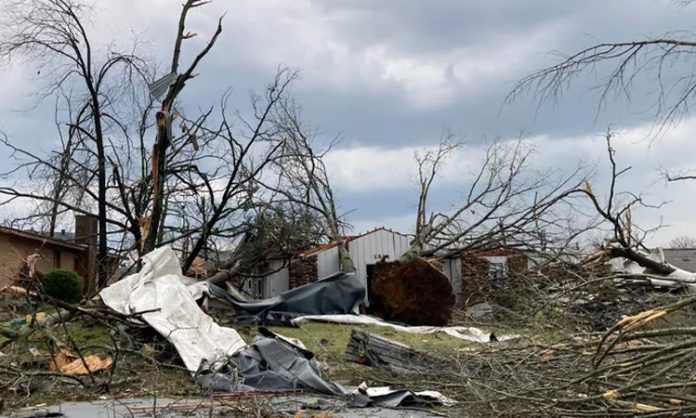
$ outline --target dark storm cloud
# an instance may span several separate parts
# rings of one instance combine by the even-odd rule
[[[192,13],[189,27],[200,35],[185,45],[184,58],[190,60],[214,29],[215,19],[226,11],[224,30],[217,46],[199,67],[200,76],[189,83],[181,100],[191,110],[217,104],[222,93],[232,87],[231,104],[245,112],[248,108],[250,90],[261,91],[280,64],[299,69],[303,77],[293,89],[308,121],[319,126],[324,137],[343,136],[342,149],[363,146],[394,148],[436,143],[444,126],[464,135],[471,142],[522,135],[555,138],[581,137],[605,130],[606,126],[631,127],[649,123],[648,105],[654,100],[655,79],[637,79],[630,105],[620,97],[598,113],[596,92],[589,90],[602,82],[602,67],[577,79],[557,103],[536,108],[532,96],[522,96],[508,106],[501,106],[516,81],[530,72],[559,60],[550,51],[571,53],[598,42],[630,40],[658,36],[677,30],[691,30],[696,12],[696,6],[684,7],[669,0],[565,1],[550,0],[522,1],[317,0],[217,1]],[[113,42],[115,32],[125,38],[135,30],[141,40],[141,49],[158,59],[165,74],[179,7],[168,0],[97,2],[93,30],[103,45]],[[51,100],[30,117],[12,112],[32,88],[31,71],[16,68],[6,69],[0,82],[0,127],[19,140],[47,150],[55,141]],[[343,209],[361,208],[354,219],[403,215],[413,208],[409,192],[374,193],[348,190],[340,193]],[[578,155],[557,154],[555,164],[571,167]],[[677,74],[693,70],[687,61],[670,70]],[[602,158],[602,147],[588,150],[592,158]]]

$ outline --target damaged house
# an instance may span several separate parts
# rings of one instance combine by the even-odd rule
[[[38,273],[43,274],[53,269],[59,268],[72,270],[82,277],[95,277],[96,267],[96,222],[95,218],[77,215],[75,219],[75,234],[62,232],[52,237],[32,231],[21,230],[4,226],[0,227],[0,287],[11,284],[20,274],[24,262],[28,260],[31,256],[35,256],[35,268]]]
[[[482,298],[488,292],[493,291],[511,276],[528,273],[534,261],[524,252],[511,249],[494,249],[492,250],[468,251],[443,259],[441,263],[442,271],[449,280],[458,303],[463,304],[470,300]],[[268,298],[276,296],[287,290],[330,277],[340,272],[338,242],[334,241],[301,252],[293,260],[269,260],[267,268],[271,273],[260,278],[247,281],[243,289],[252,296],[258,298]],[[345,237],[356,275],[369,291],[373,282],[375,265],[381,261],[396,261],[409,250],[411,238],[405,234],[382,227],[361,234]]]
[[[338,241],[333,241],[301,252],[296,258],[288,262],[277,260],[270,260],[268,270],[273,272],[257,280],[251,281],[245,290],[249,291],[253,296],[266,298],[276,296],[286,290],[298,287],[305,284],[330,277],[340,272]],[[372,282],[375,263],[384,260],[392,261],[397,259],[409,250],[410,239],[407,235],[381,227],[359,235],[347,236],[343,239],[347,244],[351,259],[356,269],[355,273],[368,290]]]
[[[457,304],[461,306],[470,302],[474,303],[486,299],[486,296],[502,285],[511,277],[528,273],[533,262],[526,253],[518,250],[501,248],[489,250],[467,251],[446,258],[442,260],[443,273],[450,279]]]

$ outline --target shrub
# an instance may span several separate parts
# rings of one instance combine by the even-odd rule
[[[43,279],[43,292],[47,295],[66,302],[72,303],[80,301],[82,290],[81,279],[73,270],[59,269],[54,269],[46,274]]]

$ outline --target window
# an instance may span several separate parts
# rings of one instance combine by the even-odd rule
[[[507,266],[505,262],[489,262],[489,267],[488,271],[490,279],[495,280],[505,279],[507,276]]]
[[[264,282],[265,282],[264,278],[253,278],[250,283],[251,287],[251,291],[250,293],[256,298],[260,298],[258,299],[264,298]]]

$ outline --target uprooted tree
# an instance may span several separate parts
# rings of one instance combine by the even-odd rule
[[[604,108],[610,99],[623,98],[630,103],[638,82],[652,89],[650,96],[653,101],[649,107],[652,112],[657,135],[661,134],[668,128],[679,123],[684,116],[688,114],[696,93],[696,79],[690,62],[696,49],[696,40],[690,32],[675,31],[660,37],[614,42],[601,42],[567,55],[558,54],[560,58],[559,62],[525,76],[509,94],[507,100],[511,101],[525,94],[533,94],[539,104],[555,100],[567,90],[575,79],[586,73],[604,72],[599,85],[594,90],[599,90],[598,111]],[[611,144],[612,134],[608,133],[606,138],[612,174],[608,198],[603,206],[589,186],[583,190],[602,219],[613,228],[611,246],[603,250],[607,255],[627,258],[660,274],[668,274],[674,271],[672,267],[654,261],[645,255],[641,237],[634,236],[637,231],[631,219],[631,208],[644,204],[642,197],[633,195],[623,206],[614,202],[616,179],[628,169],[618,170],[614,158],[614,151]],[[662,172],[667,181],[691,180],[696,178],[687,171],[674,168]],[[682,7],[693,7],[692,0],[682,2]]]
[[[533,151],[529,144],[521,140],[509,142],[496,142],[483,147],[483,159],[467,162],[468,167],[456,167],[462,172],[470,170],[472,176],[463,178],[462,200],[454,204],[446,211],[431,210],[430,203],[434,187],[447,159],[465,145],[446,132],[437,146],[416,153],[419,193],[414,237],[409,252],[398,262],[392,263],[393,273],[385,266],[376,270],[371,299],[375,301],[379,309],[388,305],[391,315],[407,323],[424,309],[435,310],[434,317],[449,319],[455,297],[446,298],[439,295],[453,292],[449,281],[440,270],[437,261],[469,251],[500,249],[562,251],[574,237],[586,230],[587,225],[573,220],[572,207],[568,201],[582,183],[584,170],[581,166],[569,173],[554,175],[552,170],[545,171],[535,170],[530,161]],[[393,299],[398,289],[416,289],[420,283],[429,283],[431,287],[418,290],[421,301],[428,300],[426,306],[416,303],[407,297],[402,298],[401,303]],[[433,297],[425,296],[431,292]]]
[[[660,283],[677,286],[683,283],[690,283],[694,281],[693,273],[684,271],[655,258],[650,256],[650,250],[644,243],[645,237],[656,229],[643,229],[633,221],[633,214],[637,208],[659,209],[665,203],[653,204],[647,203],[642,195],[618,190],[618,182],[621,176],[629,171],[632,167],[619,168],[612,143],[614,135],[611,131],[605,135],[607,153],[610,166],[610,179],[606,198],[603,199],[594,192],[592,187],[588,181],[578,192],[586,196],[604,224],[609,226],[609,236],[601,245],[598,251],[585,260],[585,265],[604,261],[615,258],[627,260],[635,263],[644,269],[645,277],[657,278]],[[657,277],[670,276],[661,280]]]
[[[539,170],[532,167],[531,160],[534,149],[526,141],[495,142],[484,147],[482,161],[472,161],[471,177],[465,178],[461,201],[451,205],[451,209],[447,211],[430,210],[429,206],[432,188],[446,161],[453,153],[465,146],[447,134],[436,147],[417,154],[419,192],[415,234],[411,252],[420,256],[445,256],[468,251],[497,248],[546,249],[565,246],[577,233],[584,231],[584,227],[573,226],[571,219],[562,209],[570,209],[565,200],[582,182],[585,175],[582,165],[568,173],[556,175],[552,169]]]

